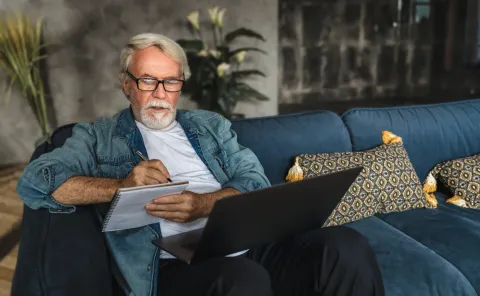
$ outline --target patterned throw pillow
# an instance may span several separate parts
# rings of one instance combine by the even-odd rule
[[[384,144],[366,151],[355,152],[309,154],[299,155],[296,159],[297,166],[291,168],[287,181],[293,181],[304,178],[319,176],[361,166],[365,167],[323,226],[335,226],[369,217],[378,213],[386,213],[404,211],[416,208],[433,207],[427,202],[424,190],[403,146],[400,138],[388,132],[383,132]]]
[[[480,209],[480,154],[478,154],[473,156],[451,160],[438,164],[431,172],[432,176],[442,183],[445,187],[449,189],[454,196],[446,201],[460,206],[469,208]]]

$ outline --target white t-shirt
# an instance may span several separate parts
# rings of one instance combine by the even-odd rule
[[[150,160],[159,159],[164,164],[171,176],[172,181],[176,182],[188,180],[189,184],[186,190],[198,193],[207,193],[216,191],[221,189],[221,185],[215,178],[207,167],[197,154],[187,138],[183,129],[176,120],[166,128],[159,130],[150,129],[136,120],[136,124],[141,133]],[[204,227],[208,218],[200,218],[194,221],[186,223],[178,223],[161,219],[160,226],[163,238],[164,237]],[[175,258],[171,255],[163,250],[160,254],[161,258]],[[234,256],[243,253],[243,251],[231,255]]]

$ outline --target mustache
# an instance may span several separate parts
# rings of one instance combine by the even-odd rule
[[[167,109],[169,109],[171,112],[173,109],[172,105],[165,101],[157,100],[159,101],[150,101],[144,105],[145,110],[146,108],[155,107],[159,107]]]

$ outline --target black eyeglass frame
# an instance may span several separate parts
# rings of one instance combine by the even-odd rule
[[[161,80],[153,78],[137,78],[127,70],[126,73],[136,84],[138,89],[141,91],[153,91],[157,90],[159,84],[161,83],[163,87],[166,92],[181,92],[185,84],[185,79],[167,79]],[[143,79],[155,80],[158,82],[153,90],[144,90],[140,89],[139,84],[139,80],[140,80]],[[180,89],[181,90],[175,91],[166,90],[164,82],[169,80],[180,81],[183,83]]]

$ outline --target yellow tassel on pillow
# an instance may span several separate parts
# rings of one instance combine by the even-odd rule
[[[402,138],[388,131],[382,131],[382,142],[385,144],[391,144],[398,143],[402,143]]]
[[[426,199],[429,204],[434,208],[437,208],[438,202],[436,198],[433,193],[429,193],[427,194],[426,195]]]
[[[426,195],[426,199],[429,204],[433,207],[436,208],[438,204],[438,202],[436,198],[433,193],[437,190],[437,182],[436,180],[431,173],[429,173],[425,182],[423,186],[423,189]]]
[[[299,165],[299,157],[297,157],[296,156],[295,163],[290,169],[286,178],[287,181],[292,182],[296,181],[303,180],[303,171],[301,167]]]
[[[423,189],[425,193],[431,193],[436,192],[437,188],[437,182],[436,180],[431,173],[429,173],[425,182],[423,186]]]
[[[454,196],[450,198],[445,202],[451,203],[458,206],[466,208],[468,208],[468,207],[465,200],[458,196]]]

